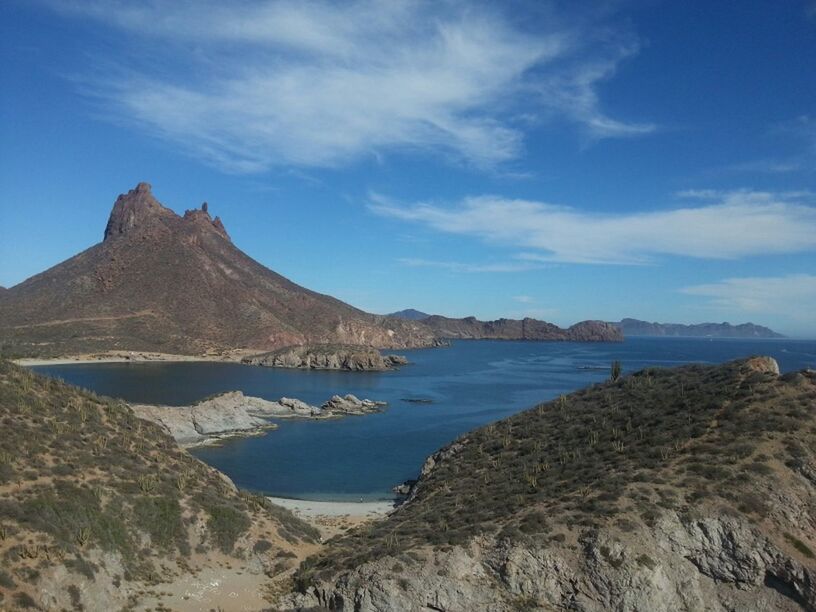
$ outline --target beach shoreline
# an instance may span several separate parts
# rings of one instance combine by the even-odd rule
[[[396,500],[367,501],[359,502],[347,501],[317,501],[267,496],[268,500],[274,504],[284,507],[304,519],[313,519],[321,517],[374,519],[383,518],[395,509]]]
[[[191,362],[240,363],[240,359],[251,352],[244,351],[228,355],[187,355],[134,351],[85,354],[46,358],[26,358],[12,359],[11,361],[17,365],[27,367],[62,365],[75,365],[105,363],[156,363]]]

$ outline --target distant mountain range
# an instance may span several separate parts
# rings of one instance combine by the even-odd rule
[[[616,327],[626,336],[634,337],[642,336],[703,337],[734,338],[784,338],[785,336],[766,327],[749,323],[733,325],[726,322],[694,324],[662,323],[649,322],[631,318],[625,318],[618,322],[610,322],[609,325]],[[551,329],[539,327],[540,332],[530,332],[535,326],[530,323],[525,331],[521,321],[504,319],[491,322],[483,322],[471,317],[456,319],[432,315],[413,309],[406,309],[386,316],[422,322],[429,326],[442,337],[455,338],[466,338],[481,337],[485,338],[502,337],[524,338],[524,333],[531,334],[547,335],[556,329],[561,329],[546,323]],[[582,322],[578,331],[586,330],[586,324],[595,322]],[[543,323],[532,319],[523,319],[530,322]]]
[[[490,339],[513,340],[611,342],[623,340],[623,336],[615,326],[601,321],[583,321],[565,329],[544,321],[528,318],[519,320],[502,318],[494,321],[481,321],[474,317],[452,318],[436,315],[429,315],[413,309],[407,309],[387,316],[418,321],[429,327],[437,337],[448,339]]]
[[[623,331],[624,335],[629,337],[640,336],[710,337],[727,338],[784,338],[784,336],[768,328],[750,323],[732,325],[726,322],[722,323],[706,323],[689,325],[673,323],[654,323],[630,318],[626,318],[613,324]]]
[[[221,353],[235,349],[266,351],[290,345],[333,343],[392,348],[431,346],[434,341],[433,331],[420,323],[366,313],[334,298],[303,288],[248,257],[234,245],[220,219],[210,217],[207,204],[179,215],[155,200],[148,183],[142,183],[116,200],[107,223],[102,242],[0,294],[0,349],[6,354],[48,356],[115,350],[150,351],[186,354]]]

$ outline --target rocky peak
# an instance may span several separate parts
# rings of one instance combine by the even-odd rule
[[[104,234],[104,241],[127,233],[136,228],[143,227],[156,217],[164,216],[173,212],[165,208],[153,197],[150,184],[145,182],[140,182],[134,189],[118,196],[111,213]]]
[[[208,202],[203,202],[200,209],[186,210],[183,217],[185,221],[195,223],[204,228],[211,228],[228,240],[230,239],[222,222],[219,217],[212,218],[208,212]]]
[[[125,194],[119,195],[112,209],[105,231],[104,240],[109,240],[136,230],[146,235],[164,234],[169,231],[174,232],[180,227],[179,222],[183,220],[196,229],[213,230],[229,241],[229,237],[219,217],[212,219],[208,211],[208,205],[205,201],[199,209],[187,210],[181,218],[172,210],[164,206],[153,196],[150,184],[141,181],[136,187]]]

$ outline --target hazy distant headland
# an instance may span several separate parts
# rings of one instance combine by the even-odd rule
[[[763,326],[747,323],[732,325],[726,322],[718,323],[685,324],[671,323],[654,323],[631,318],[626,318],[612,324],[621,329],[625,336],[666,336],[691,337],[742,338],[784,338],[785,336]]]
[[[625,318],[618,322],[608,323],[617,328],[627,337],[644,336],[710,337],[725,338],[783,338],[787,337],[763,326],[750,323],[732,325],[728,322],[693,324],[667,323],[649,322],[632,318]],[[524,339],[516,322],[507,319],[491,322],[481,322],[472,317],[461,319],[452,319],[435,315],[431,315],[415,309],[408,309],[392,313],[386,316],[422,322],[434,328],[437,332],[441,330],[453,337],[473,337],[478,334],[477,330],[481,327],[485,337],[497,338],[504,334],[517,339]],[[533,321],[531,318],[523,321]]]

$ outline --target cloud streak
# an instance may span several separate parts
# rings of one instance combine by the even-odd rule
[[[737,259],[750,256],[816,251],[816,208],[813,195],[806,193],[775,193],[744,191],[727,192],[698,191],[684,193],[695,198],[717,198],[714,202],[698,206],[656,211],[608,214],[580,211],[570,207],[534,201],[487,196],[469,197],[451,206],[421,203],[406,206],[397,204],[379,195],[373,195],[369,208],[378,215],[423,225],[439,232],[476,237],[490,243],[513,246],[527,251],[517,257],[528,262],[558,262],[592,264],[648,264],[663,256],[680,256],[705,259]]]
[[[410,267],[415,267],[436,268],[458,273],[514,273],[542,269],[545,265],[529,262],[509,262],[478,264],[450,261],[445,261],[431,260],[419,258],[401,258],[397,261],[403,265]]]
[[[737,311],[750,314],[782,314],[803,322],[816,323],[816,312],[813,307],[816,302],[816,275],[806,274],[791,274],[786,276],[772,277],[754,277],[730,278],[717,282],[686,287],[681,290],[685,294],[710,298],[710,306],[727,311]]]
[[[351,2],[260,0],[226,5],[212,1],[143,2],[80,0],[70,3],[52,2],[55,10],[123,31],[124,58],[149,48],[151,62],[124,61],[125,68],[98,67],[102,72],[86,79],[86,88],[116,118],[160,137],[227,171],[258,172],[277,165],[336,166],[360,157],[395,150],[434,151],[479,167],[491,167],[520,155],[525,135],[517,117],[558,118],[575,123],[593,139],[640,135],[655,129],[648,123],[629,123],[604,114],[595,86],[612,77],[619,62],[637,52],[636,41],[576,19],[555,16],[533,29],[524,29],[494,9],[476,3],[356,0]]]

